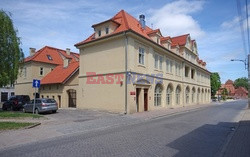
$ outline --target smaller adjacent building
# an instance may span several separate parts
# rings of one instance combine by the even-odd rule
[[[64,50],[48,46],[46,46],[41,49],[37,51],[33,48],[30,48],[30,56],[25,58],[24,63],[21,69],[20,68],[20,73],[17,80],[15,84],[15,95],[29,95],[32,100],[35,94],[34,95],[35,90],[32,87],[32,83],[33,79],[41,80],[41,85],[37,95],[37,97],[46,98],[53,98],[58,102],[59,106],[64,108],[69,107],[76,107],[76,89],[78,88],[78,84],[79,54],[71,52],[69,49]]]

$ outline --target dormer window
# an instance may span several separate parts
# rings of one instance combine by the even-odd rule
[[[49,55],[47,55],[48,60],[53,60],[51,56]]]
[[[98,30],[98,37],[102,36],[101,35],[101,30]]]
[[[159,37],[157,37],[157,44],[159,44]]]
[[[109,34],[109,27],[106,27],[105,30],[106,34]]]

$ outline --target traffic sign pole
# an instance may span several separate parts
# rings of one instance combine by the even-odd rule
[[[36,94],[37,93],[36,90],[38,88],[40,88],[40,80],[34,79],[33,80],[33,85],[32,83],[33,88],[35,88],[34,100],[33,109],[33,115],[35,111]]]
[[[35,94],[33,107],[33,115],[34,113],[35,108],[36,96],[36,87],[35,89]]]

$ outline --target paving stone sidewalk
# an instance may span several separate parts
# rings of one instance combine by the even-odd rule
[[[235,131],[226,147],[225,152],[221,155],[224,157],[249,157],[250,155],[250,109],[246,109],[241,121],[239,122],[238,126]]]

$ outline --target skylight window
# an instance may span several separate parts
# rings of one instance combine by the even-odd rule
[[[47,56],[49,60],[53,60],[51,56],[49,55],[47,55]]]

